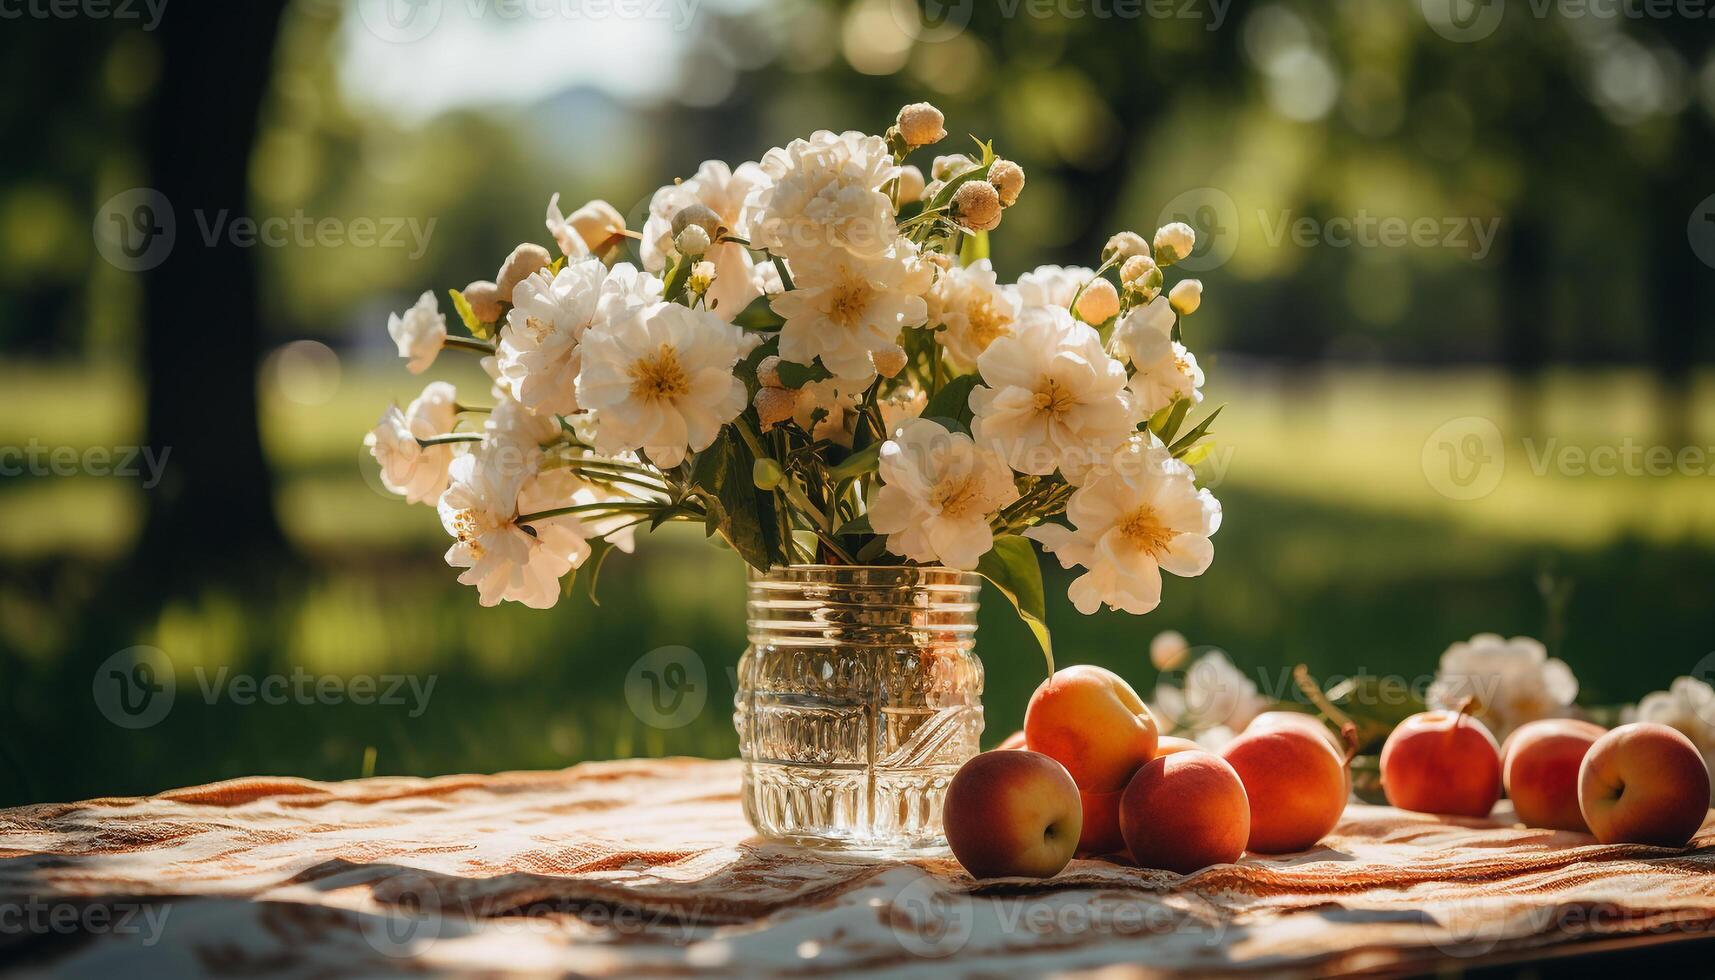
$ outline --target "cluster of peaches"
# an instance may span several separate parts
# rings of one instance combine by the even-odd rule
[[[1318,718],[1294,711],[1266,711],[1216,754],[1185,738],[1160,735],[1147,705],[1121,677],[1096,666],[1075,666],[1054,673],[1031,697],[1022,731],[964,764],[949,787],[943,812],[947,838],[955,857],[974,877],[1052,877],[1076,855],[1128,858],[1138,866],[1187,873],[1252,854],[1272,855],[1310,850],[1335,828],[1351,795],[1350,749]],[[1390,804],[1403,809],[1453,816],[1487,817],[1505,789],[1525,825],[1592,833],[1599,841],[1683,846],[1702,825],[1709,799],[1710,775],[1694,745],[1678,731],[1656,724],[1633,724],[1607,731],[1591,723],[1565,719],[1531,723],[1514,732],[1503,749],[1481,722],[1462,712],[1430,711],[1407,718],[1388,738],[1381,756],[1382,782]]]

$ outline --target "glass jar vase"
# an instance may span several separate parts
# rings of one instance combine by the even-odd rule
[[[980,750],[983,668],[973,649],[981,577],[939,567],[793,566],[749,574],[748,647],[739,664],[734,717],[743,765],[743,803],[749,822],[764,836],[812,846],[884,851],[914,850],[944,845],[941,809],[946,788],[959,767]]]

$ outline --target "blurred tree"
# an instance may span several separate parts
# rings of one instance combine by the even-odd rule
[[[258,299],[256,251],[223,234],[204,238],[204,227],[249,214],[249,166],[285,0],[254,0],[169,10],[161,25],[162,75],[148,123],[147,159],[150,185],[170,203],[177,217],[178,238],[166,259],[145,275],[142,363],[147,389],[147,443],[172,449],[167,478],[149,497],[146,522],[136,555],[150,582],[167,584],[184,575],[264,569],[286,546],[273,509],[272,484],[259,437],[257,370],[263,335],[263,318]]]

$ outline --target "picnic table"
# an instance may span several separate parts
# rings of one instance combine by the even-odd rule
[[[364,975],[503,970],[598,975],[1003,974],[1013,976],[1105,969],[1124,974],[1222,973],[1285,976],[1350,971],[1411,973],[1611,949],[1701,948],[1715,918],[1715,824],[1707,823],[1688,849],[1596,844],[1589,836],[1511,827],[1503,811],[1491,820],[1447,819],[1354,803],[1324,845],[1303,854],[1216,866],[1188,876],[1080,859],[1052,880],[973,880],[945,853],[905,861],[782,846],[755,837],[741,813],[737,762],[667,759],[585,764],[561,771],[324,782],[257,776],[143,797],[25,806],[0,812],[0,969],[59,976]]]

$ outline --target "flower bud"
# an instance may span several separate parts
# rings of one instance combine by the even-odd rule
[[[1115,260],[1125,261],[1133,256],[1149,254],[1150,246],[1140,235],[1130,231],[1122,231],[1112,236],[1102,250],[1101,257],[1104,263]]]
[[[757,380],[763,386],[769,388],[780,388],[785,387],[777,370],[782,360],[777,356],[770,355],[760,361],[757,368]]]
[[[1169,302],[1174,311],[1182,316],[1192,314],[1200,307],[1202,288],[1201,280],[1193,279],[1185,279],[1174,285],[1169,293]]]
[[[777,488],[784,478],[784,471],[778,462],[770,458],[757,458],[753,465],[753,484],[758,490],[771,491]]]
[[[997,227],[1001,220],[1002,205],[999,192],[994,185],[984,180],[971,180],[959,186],[952,199],[952,217],[962,225],[973,231],[988,231]]]
[[[923,102],[905,106],[898,112],[897,123],[899,132],[909,146],[920,147],[937,143],[946,137],[943,113],[929,103]]]
[[[701,261],[694,264],[687,280],[687,289],[694,294],[700,295],[706,293],[716,277],[716,268],[713,263],[706,261]]]
[[[975,166],[977,162],[965,154],[938,155],[932,163],[930,176],[936,180],[945,180]]]
[[[690,226],[700,227],[707,235],[711,243],[718,239],[723,230],[723,223],[719,215],[707,206],[699,203],[686,206],[674,215],[671,224],[671,230],[675,239]]]
[[[1154,240],[1155,257],[1159,265],[1169,265],[1182,260],[1191,254],[1195,244],[1195,233],[1190,226],[1182,222],[1173,222],[1157,230]]]
[[[913,165],[906,165],[900,168],[897,198],[899,202],[904,203],[915,201],[922,199],[926,187],[924,176],[919,168]]]
[[[1148,255],[1138,254],[1126,259],[1121,268],[1121,281],[1128,288],[1143,288],[1143,282],[1149,274],[1158,268],[1152,258]]]
[[[892,378],[898,375],[906,366],[907,358],[904,350],[896,346],[892,349],[873,353],[872,360],[877,371],[882,377]]]
[[[585,204],[570,215],[566,221],[589,249],[595,251],[615,236],[626,230],[625,218],[610,204],[604,200],[596,199]]]
[[[764,431],[770,430],[777,424],[793,417],[799,400],[799,391],[775,387],[763,387],[757,391],[754,402]]]
[[[694,258],[701,256],[707,252],[712,243],[709,233],[700,225],[690,224],[678,233],[675,239],[675,247],[682,255]]]
[[[1080,296],[1076,305],[1076,312],[1080,319],[1089,324],[1096,325],[1102,324],[1120,312],[1120,299],[1117,291],[1111,282],[1105,278],[1097,278],[1088,284]]]
[[[1186,638],[1178,631],[1168,630],[1157,634],[1152,640],[1150,646],[1150,658],[1153,665],[1160,671],[1169,671],[1175,669],[1184,663],[1189,653],[1189,648]]]
[[[531,243],[523,243],[516,247],[502,265],[496,278],[496,288],[500,297],[507,302],[511,302],[514,290],[518,284],[535,272],[549,266],[553,260],[544,247]]]
[[[995,186],[999,194],[1002,206],[1008,208],[1015,204],[1025,184],[1026,176],[1021,166],[1013,161],[998,158],[992,165],[987,175],[988,181]]]
[[[502,300],[497,285],[493,282],[480,280],[470,283],[462,292],[464,298],[471,308],[478,321],[487,324],[496,323],[502,315]]]

